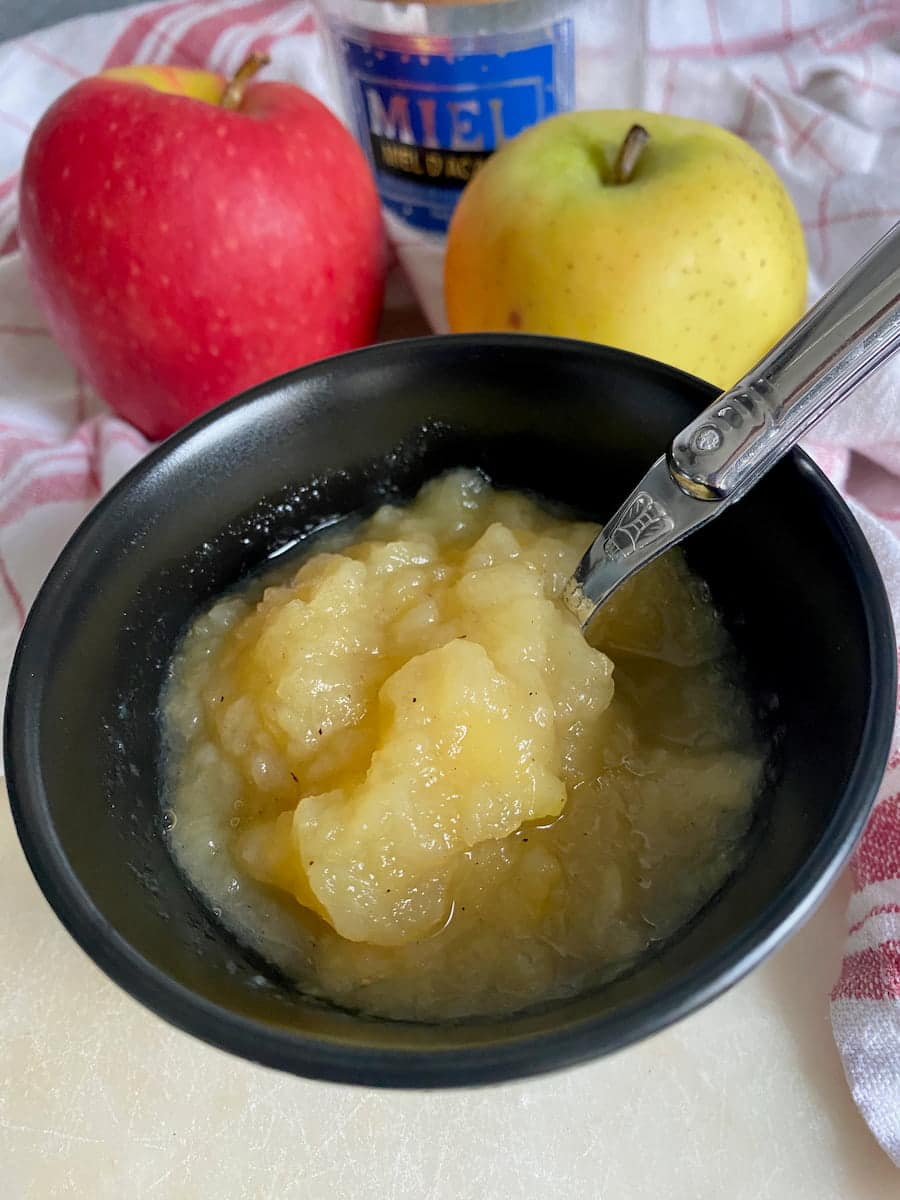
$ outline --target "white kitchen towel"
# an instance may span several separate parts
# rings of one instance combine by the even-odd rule
[[[147,442],[92,395],[52,341],[30,298],[16,244],[17,176],[30,131],[51,100],[86,74],[131,62],[156,62],[233,72],[252,46],[272,54],[269,76],[294,80],[334,104],[312,7],[283,0],[171,0],[79,19],[0,46],[0,685],[4,682],[24,615],[58,550],[100,494],[148,450]],[[644,8],[645,46],[634,104],[718,122],[745,137],[771,161],[791,191],[807,233],[812,300],[900,217],[900,5],[862,0],[781,0],[780,4],[753,5],[741,0],[648,0]],[[833,1026],[851,1089],[871,1129],[900,1166],[900,752],[896,748],[878,803],[852,864],[855,881],[843,969],[832,996]],[[818,427],[808,447],[851,502],[877,555],[900,623],[900,363],[893,363]],[[610,102],[601,58],[584,45],[577,61],[585,82],[578,94],[592,106]],[[439,314],[440,282],[437,268],[414,275],[427,311]]]

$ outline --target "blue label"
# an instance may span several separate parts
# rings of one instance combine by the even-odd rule
[[[573,84],[572,21],[568,19],[532,31],[462,38],[380,34],[342,25],[335,31],[357,135],[371,162],[383,204],[407,223],[429,231],[445,232],[462,188],[495,148],[545,117],[572,107]]]

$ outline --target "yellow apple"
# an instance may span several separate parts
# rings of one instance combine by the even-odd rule
[[[463,192],[449,229],[444,282],[448,320],[452,331],[511,330],[569,336],[607,343],[665,361],[724,387],[736,381],[801,315],[805,303],[807,262],[802,228],[787,191],[770,165],[744,141],[719,127],[686,118],[635,111],[607,110],[556,115],[518,136],[489,159]],[[650,138],[632,135],[623,159],[622,146],[632,126],[642,127]]]

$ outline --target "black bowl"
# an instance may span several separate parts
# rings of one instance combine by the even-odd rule
[[[16,657],[6,708],[6,770],[18,832],[35,876],[61,920],[98,965],[142,1002],[176,1025],[224,1049],[296,1074],[368,1084],[415,1086],[460,1085],[537,1073],[606,1053],[659,1029],[713,998],[754,966],[809,914],[848,857],[872,803],[888,753],[896,691],[894,640],[884,586],[864,538],[845,505],[813,464],[799,452],[786,459],[742,502],[687,544],[688,557],[706,580],[738,643],[754,691],[779,698],[778,772],[762,802],[753,848],[745,865],[682,935],[632,973],[596,992],[517,1017],[431,1026],[354,1017],[292,992],[264,962],[237,946],[188,889],[170,859],[161,833],[159,695],[173,648],[192,614],[283,545],[332,514],[372,508],[387,495],[410,495],[429,477],[458,464],[483,468],[497,483],[530,488],[600,518],[609,514],[678,429],[715,395],[712,387],[665,366],[604,347],[547,338],[485,335],[387,344],[315,364],[255,389],[190,426],[136,467],[89,516],[60,556],[31,611]]]

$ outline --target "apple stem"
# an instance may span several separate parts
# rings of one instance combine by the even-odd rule
[[[270,58],[267,54],[253,50],[247,57],[226,85],[219,103],[220,107],[230,110],[235,110],[240,106],[247,83],[259,70],[270,62]]]
[[[634,124],[629,129],[619,149],[612,173],[612,182],[617,185],[629,183],[636,167],[650,136],[647,130],[639,124]]]

